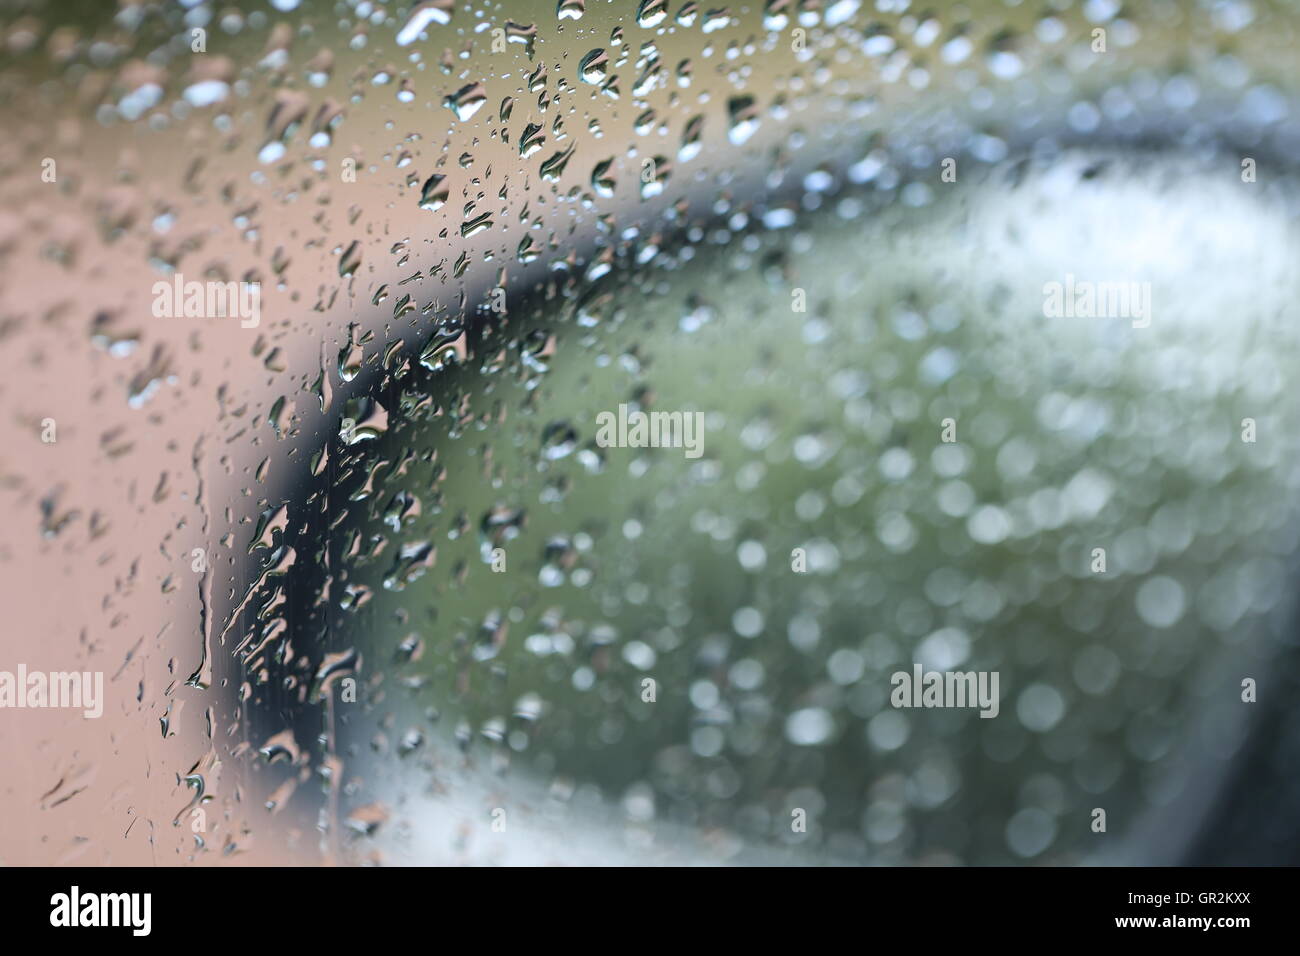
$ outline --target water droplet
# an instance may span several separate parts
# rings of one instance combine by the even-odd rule
[[[453,110],[461,121],[469,121],[486,102],[486,92],[481,82],[475,82],[466,85],[444,98],[443,105]]]
[[[641,0],[636,15],[638,25],[644,28],[652,28],[660,24],[668,16],[668,5],[667,0]]]
[[[730,98],[728,102],[729,129],[728,138],[734,144],[739,145],[745,143],[753,134],[759,126],[759,112],[753,96],[744,95]]]
[[[433,174],[423,184],[419,205],[421,209],[434,211],[442,207],[448,199],[449,193],[449,187],[445,180],[445,176],[441,174]]]
[[[581,18],[585,12],[585,0],[559,0],[557,7],[557,19],[561,20],[568,19],[577,20]]]
[[[600,196],[608,198],[614,194],[615,180],[608,174],[615,159],[612,158],[599,163],[594,167],[591,178],[592,187]]]
[[[598,85],[604,81],[608,74],[608,56],[604,48],[597,48],[588,52],[580,61],[579,74],[582,81],[594,85]]]

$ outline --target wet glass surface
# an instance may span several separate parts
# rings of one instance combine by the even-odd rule
[[[1295,581],[1300,538],[1297,269],[1295,10],[1285,3],[1016,4],[592,2],[275,3],[6,6],[0,23],[0,108],[11,134],[0,151],[0,335],[6,344],[3,591],[11,617],[0,668],[1,808],[0,860],[13,863],[907,863],[1294,862],[1298,853]],[[102,674],[101,716],[34,701],[3,676],[25,672]],[[922,695],[927,674],[971,674],[971,699]]]

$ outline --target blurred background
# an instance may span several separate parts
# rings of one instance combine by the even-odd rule
[[[8,361],[0,454],[2,670],[103,672],[105,712],[0,708],[0,861],[9,864],[1278,864],[1300,859],[1296,586],[1300,531],[1297,279],[1297,9],[1280,2],[696,2],[322,3],[0,3],[0,329]],[[892,708],[889,676],[913,666],[1000,674],[1000,714]],[[595,417],[619,407],[703,413],[704,450],[600,447]],[[1047,316],[1044,286],[1068,278],[1149,285],[1151,320]],[[158,315],[156,282],[260,283],[260,317]]]

